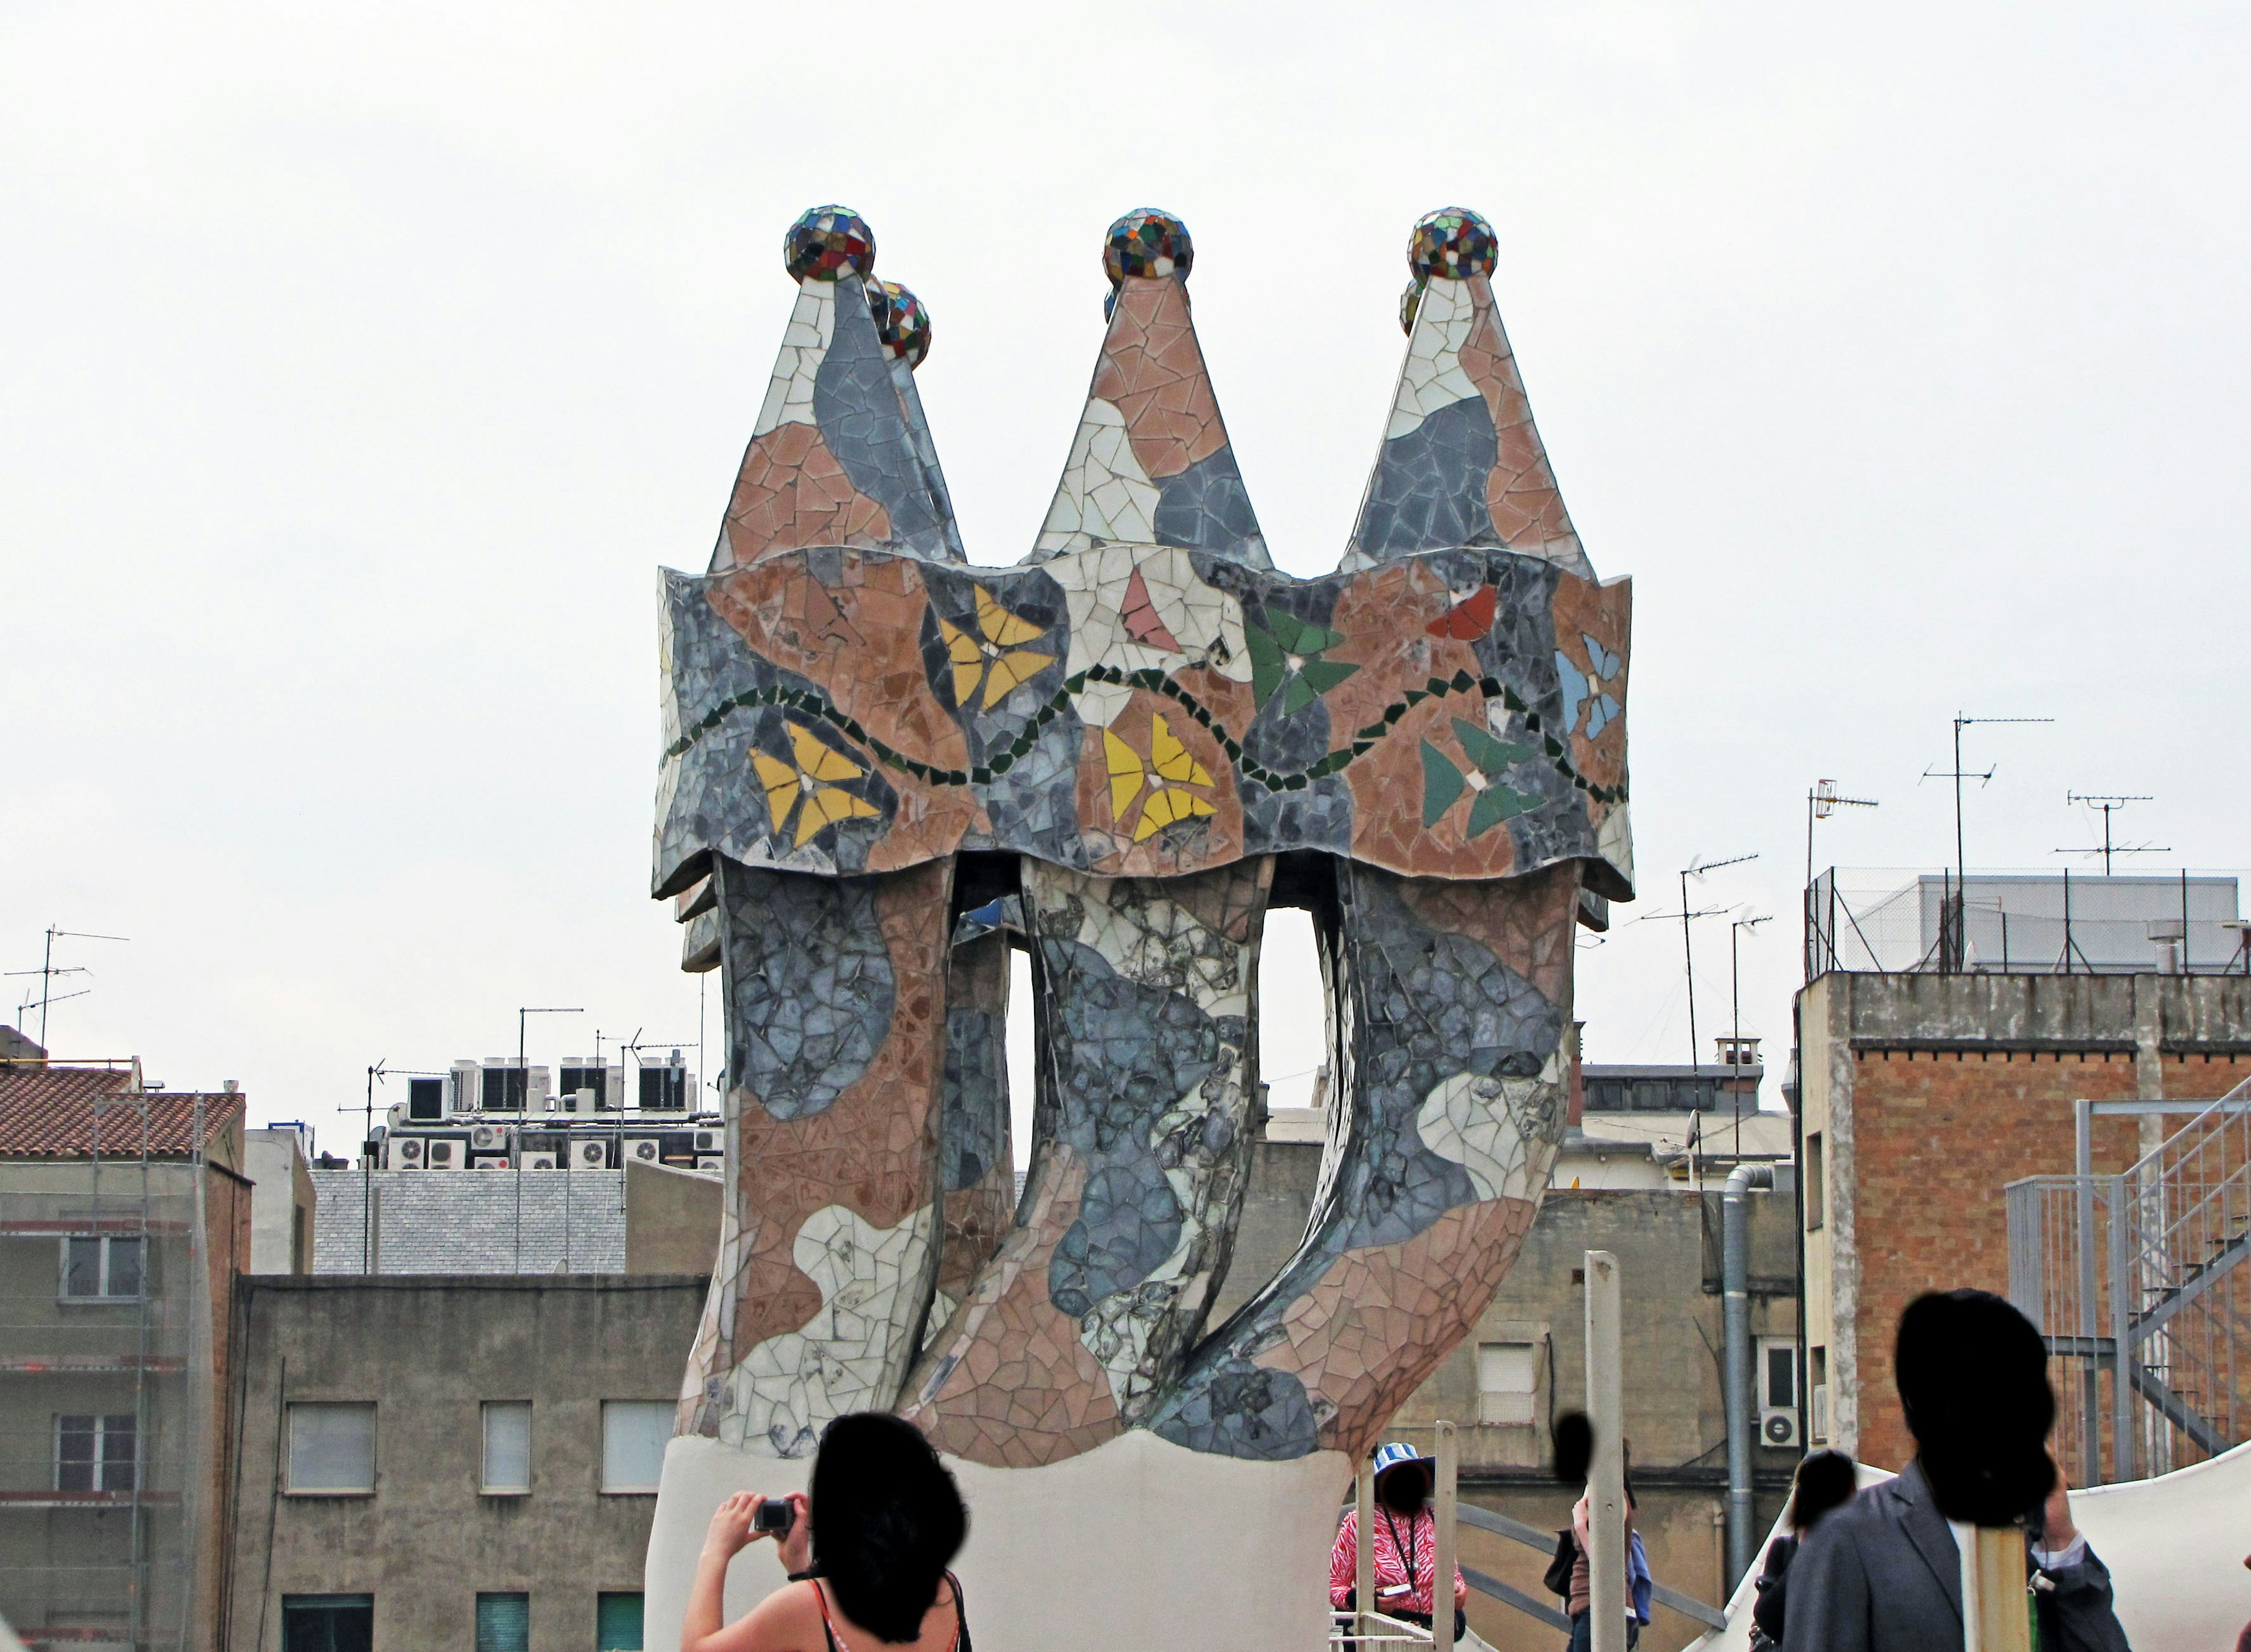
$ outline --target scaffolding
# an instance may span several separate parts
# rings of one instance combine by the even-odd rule
[[[210,1255],[206,1253],[205,1100],[131,1090],[70,1101],[93,1109],[91,1153],[0,1159],[0,1613],[29,1648],[185,1649],[199,1643],[208,1562],[197,1537],[211,1526],[213,1376]],[[152,1138],[151,1107],[188,1116],[189,1149]]]
[[[2180,1103],[2077,1102],[2078,1175],[2024,1178],[2007,1186],[2011,1298],[2044,1334],[2056,1377],[2058,1451],[2073,1484],[2091,1485],[2157,1475],[2218,1455],[2251,1435],[2251,1269],[2242,1266],[2251,1249],[2251,1079],[2201,1108],[2188,1122],[2121,1174],[2091,1173],[2091,1128],[2097,1115],[2184,1110]]]

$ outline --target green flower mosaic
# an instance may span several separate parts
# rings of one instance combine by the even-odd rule
[[[1474,795],[1467,816],[1465,837],[1472,840],[1507,819],[1535,809],[1539,800],[1513,790],[1500,778],[1509,767],[1535,756],[1533,747],[1501,740],[1483,725],[1458,717],[1450,719],[1468,763],[1468,768],[1459,766],[1426,739],[1420,743],[1424,780],[1423,821],[1426,829],[1436,825],[1466,790]]]
[[[1284,715],[1292,715],[1358,671],[1358,664],[1325,660],[1323,653],[1345,642],[1344,635],[1285,614],[1265,627],[1245,619],[1245,637],[1251,660],[1253,698],[1261,711],[1278,690],[1281,692]]]

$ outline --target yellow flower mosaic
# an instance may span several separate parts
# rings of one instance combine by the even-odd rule
[[[976,587],[976,635],[956,626],[941,615],[935,616],[952,664],[956,705],[967,707],[982,685],[982,709],[990,711],[1021,684],[1054,661],[1056,656],[1021,647],[1042,635],[1044,628],[1004,608],[985,587]]]
[[[1137,798],[1143,801],[1131,836],[1137,844],[1178,821],[1216,814],[1214,803],[1182,788],[1212,788],[1213,778],[1170,729],[1162,714],[1152,714],[1150,756],[1146,764],[1140,754],[1109,728],[1103,731],[1112,818],[1122,827]]]
[[[810,731],[793,722],[787,725],[795,760],[794,767],[756,750],[750,754],[766,796],[774,830],[778,836],[786,829],[793,807],[797,809],[793,843],[802,848],[825,826],[850,818],[879,816],[879,809],[862,797],[839,788],[835,783],[860,779],[867,770],[821,742]]]

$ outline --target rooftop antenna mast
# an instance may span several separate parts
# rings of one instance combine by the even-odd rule
[[[1943,772],[1926,769],[1923,778],[1947,778],[1952,781],[1957,843],[1957,863],[1954,894],[1942,915],[1941,952],[1947,972],[1960,972],[1966,959],[1964,925],[1964,880],[1966,877],[1962,781],[1975,777],[1983,784],[1989,783],[1998,766],[1993,765],[1984,772],[1964,771],[1962,767],[1962,731],[1968,726],[1993,724],[2054,724],[2054,718],[1972,718],[1957,711],[1952,719],[1953,768]]]
[[[1804,962],[1806,979],[1810,983],[1814,973],[1814,938],[1818,927],[1814,889],[1814,828],[1816,821],[1829,818],[1841,807],[1880,807],[1878,801],[1841,795],[1837,789],[1838,781],[1825,778],[1818,780],[1808,793],[1806,872],[1804,888]]]
[[[1770,920],[1770,913],[1731,920],[1730,940],[1732,1025],[1729,1067],[1732,1073],[1729,1086],[1733,1106],[1733,1156],[1739,1165],[1742,1158],[1741,1138],[1742,1107],[1741,1072],[1743,1065],[1740,1010],[1740,978],[1737,947],[1741,933]]]
[[[567,1014],[585,1013],[581,1007],[519,1007],[519,1059],[511,1088],[516,1088],[515,1100],[519,1117],[519,1133],[522,1121],[529,1117],[529,1077],[526,1053],[526,1023],[530,1014]],[[514,1272],[522,1273],[522,1195],[521,1135],[516,1137],[519,1161],[515,1169]]]
[[[2105,878],[2111,876],[2113,855],[2152,852],[2171,852],[2169,846],[2149,845],[2130,846],[2114,845],[2112,832],[2112,816],[2131,802],[2154,800],[2151,795],[2086,795],[2067,792],[2067,804],[2085,804],[2100,811],[2102,816],[2103,839],[2101,849],[2056,849],[2053,852],[2060,854],[2102,854]]]
[[[1693,877],[1700,883],[1708,872],[1759,858],[1756,852],[1717,861],[1704,861],[1700,856],[1680,871],[1681,911],[1677,913],[1650,913],[1643,920],[1671,920],[1677,917],[1682,924],[1691,1052],[1692,1074],[1700,1074],[1700,1058],[1695,1015],[1692,930],[1693,920],[1705,917],[1721,915],[1731,909],[1725,907],[1691,910],[1687,898],[1687,882]]]
[[[57,939],[86,939],[124,942],[130,938],[80,932],[67,932],[52,925],[45,932],[42,966],[37,970],[5,972],[11,975],[38,975],[41,979],[40,995],[36,1003],[39,1012],[39,1033],[38,1042],[44,1051],[48,1045],[48,1010],[52,1003],[87,995],[90,989],[59,996],[52,994],[52,978],[59,975],[92,973],[84,966],[55,966],[52,961]],[[33,1000],[25,999],[18,1014],[33,1007]]]

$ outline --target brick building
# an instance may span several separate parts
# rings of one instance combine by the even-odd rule
[[[2144,974],[1854,973],[1834,969],[1816,978],[1798,995],[1807,1361],[1812,1443],[1832,1445],[1880,1467],[1901,1468],[1913,1451],[1894,1392],[1889,1348],[1901,1309],[1924,1290],[1971,1286],[2005,1294],[2011,1282],[2005,1186],[2022,1177],[2073,1172],[2075,1100],[2181,1101],[2180,1114],[2095,1120],[2092,1168],[2100,1175],[2123,1171],[2171,1128],[2251,1074],[2251,978]]]

